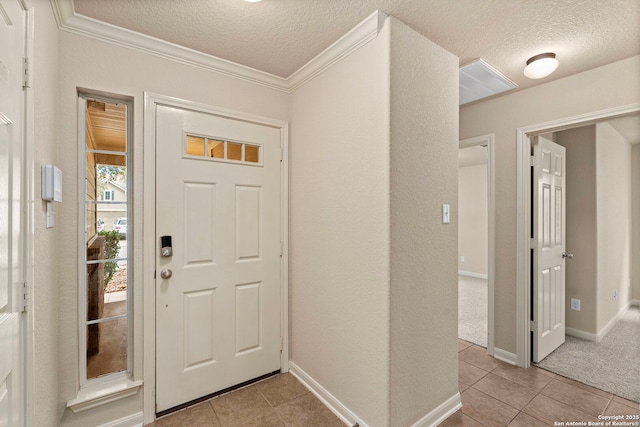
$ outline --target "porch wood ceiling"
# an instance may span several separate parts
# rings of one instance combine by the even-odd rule
[[[89,100],[87,102],[87,113],[86,117],[87,125],[87,131],[91,136],[92,144],[92,148],[97,150],[122,152],[124,156],[105,154],[96,154],[96,162],[100,164],[120,165],[124,165],[125,159],[124,155],[126,148],[126,106]]]

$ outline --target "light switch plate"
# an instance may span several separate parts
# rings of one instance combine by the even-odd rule
[[[449,224],[450,222],[450,205],[448,204],[443,204],[442,207],[442,223],[445,224]]]

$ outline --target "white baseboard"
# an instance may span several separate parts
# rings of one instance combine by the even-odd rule
[[[139,412],[134,414],[115,420],[109,422],[96,427],[142,427],[144,421],[143,416],[143,412]]]
[[[617,322],[628,310],[631,306],[631,302],[629,302],[599,331],[596,337],[596,341],[599,342],[604,338]]]
[[[493,356],[497,359],[509,364],[513,365],[517,365],[517,355],[515,354],[496,347],[494,347],[494,352]]]
[[[461,408],[462,406],[460,393],[458,391],[455,395],[448,399],[428,414],[412,425],[412,427],[429,427],[438,425]]]
[[[477,278],[488,280],[488,275],[479,273],[471,272],[460,270],[458,270],[458,274],[460,275]]]
[[[289,372],[295,377],[321,401],[326,406],[339,418],[347,425],[352,426],[357,424],[361,427],[367,427],[369,426],[352,412],[341,402],[298,366],[293,362],[289,361]]]
[[[565,334],[589,341],[594,341],[594,342],[598,341],[597,339],[597,335],[592,333],[587,332],[577,329],[569,327],[565,327]]]
[[[295,377],[333,412],[337,416],[347,425],[352,426],[356,424],[360,427],[368,427],[368,425],[364,422],[335,397],[325,389],[316,381],[298,366],[293,362],[289,362],[289,372]],[[462,407],[460,394],[459,392],[444,402],[428,414],[412,425],[412,427],[419,427],[436,426],[454,413]]]
[[[640,299],[634,299],[630,300],[629,304],[632,306],[640,306]]]

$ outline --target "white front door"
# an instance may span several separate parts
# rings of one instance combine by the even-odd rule
[[[281,129],[215,115],[158,105],[156,121],[156,240],[158,245],[156,267],[156,411],[162,411],[280,369],[281,331]],[[161,248],[162,236],[171,236],[172,255],[164,257]]]
[[[0,426],[18,426],[24,424],[22,395],[24,382],[22,344],[24,317],[22,313],[21,270],[22,263],[21,254],[22,242],[20,233],[21,197],[21,173],[22,151],[24,144],[24,99],[22,72],[22,62],[25,54],[26,26],[26,14],[17,0],[0,0]]]
[[[565,342],[565,286],[566,204],[566,165],[565,148],[542,137],[535,137],[533,146],[535,159],[532,183],[533,187],[533,233],[534,239],[533,276],[533,320],[535,326],[533,336],[533,361],[537,363]]]

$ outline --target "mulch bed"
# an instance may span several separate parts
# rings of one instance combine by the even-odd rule
[[[120,267],[115,273],[107,285],[105,289],[105,293],[116,292],[126,290],[127,286],[127,267]]]

